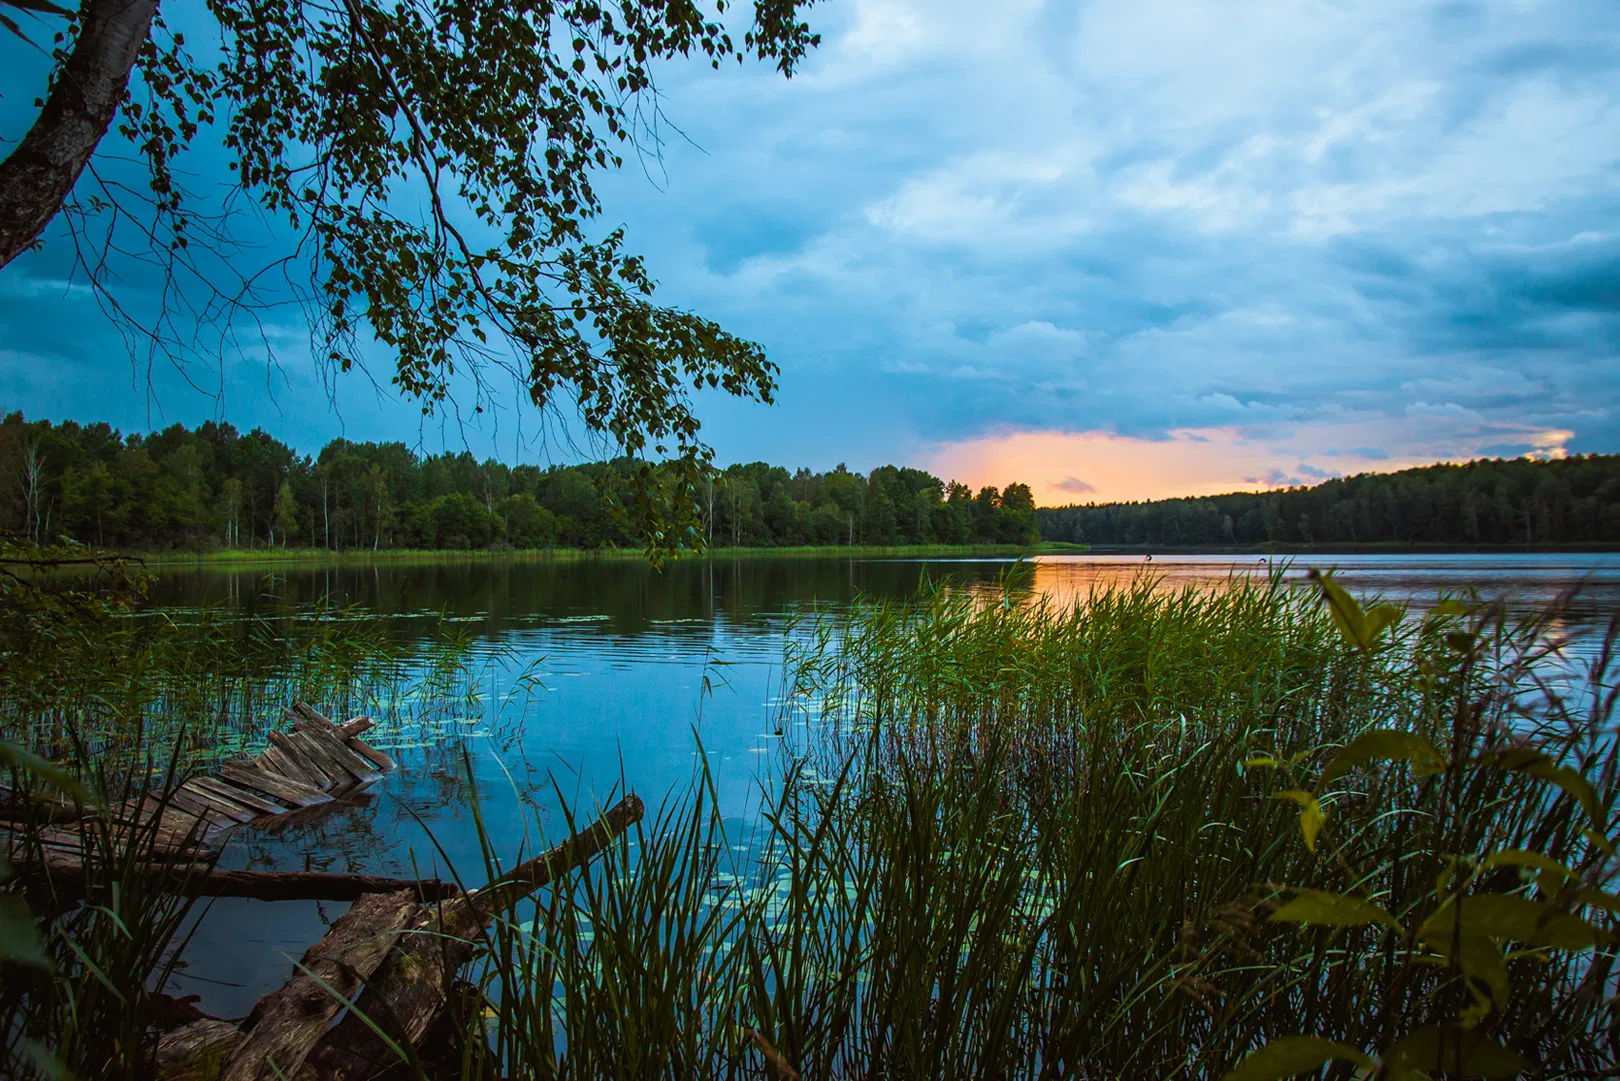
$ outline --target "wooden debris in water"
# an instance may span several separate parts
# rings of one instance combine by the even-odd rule
[[[261,999],[240,1027],[210,1019],[196,1021],[164,1034],[158,1049],[159,1076],[168,1081],[203,1077],[203,1062],[222,1081],[270,1081],[281,1078],[357,1081],[402,1064],[393,1047],[416,1047],[448,1006],[456,972],[473,958],[476,943],[488,922],[522,898],[589,862],[644,814],[644,804],[633,793],[614,806],[588,829],[477,890],[455,895],[437,904],[418,904],[410,890],[362,897],[302,959],[286,985]],[[354,1004],[336,1024],[332,1023],[350,1002]]]
[[[270,732],[270,746],[256,758],[223,762],[216,776],[192,777],[163,797],[149,796],[125,802],[110,812],[112,822],[137,834],[150,830],[150,852],[157,858],[193,858],[210,850],[215,840],[226,830],[350,797],[396,766],[393,761],[358,738],[374,724],[369,718],[358,717],[341,726],[301,701],[286,712],[293,723],[290,732]],[[82,871],[87,830],[97,826],[83,819],[76,823],[47,827],[38,833],[39,858],[55,873],[71,878]],[[29,854],[19,852],[13,831],[13,857],[26,860]]]

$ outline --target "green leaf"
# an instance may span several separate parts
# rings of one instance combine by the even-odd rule
[[[1356,766],[1372,760],[1411,760],[1414,776],[1428,776],[1443,772],[1448,763],[1443,754],[1428,740],[1418,734],[1393,730],[1376,730],[1364,733],[1340,750],[1323,772],[1319,785],[1330,784]]]
[[[1399,930],[1401,925],[1388,911],[1374,903],[1344,895],[1308,889],[1297,889],[1293,899],[1272,913],[1270,920],[1336,926],[1361,926],[1373,923],[1380,923]]]
[[[1270,768],[1281,768],[1284,763],[1274,756],[1268,755],[1255,755],[1244,761],[1243,766],[1247,768],[1265,767]]]
[[[1464,632],[1449,632],[1444,636],[1447,644],[1456,652],[1460,654],[1467,654],[1474,646],[1476,639],[1472,633]]]
[[[1555,949],[1576,950],[1590,949],[1609,942],[1613,938],[1608,933],[1571,914],[1559,912],[1546,918],[1534,936],[1527,940],[1528,944]]]
[[[1592,830],[1584,830],[1583,834],[1592,845],[1611,858],[1616,856],[1617,852],[1615,844],[1602,834]]]
[[[1403,614],[1400,608],[1389,605],[1379,605],[1366,611],[1340,586],[1333,579],[1332,572],[1312,569],[1309,576],[1319,584],[1334,622],[1346,640],[1364,652],[1370,651],[1387,628],[1399,621]]]
[[[1318,1068],[1329,1061],[1346,1060],[1368,1069],[1376,1069],[1377,1062],[1360,1050],[1339,1042],[1317,1037],[1291,1036],[1274,1040],[1245,1057],[1240,1063],[1225,1075],[1223,1081],[1274,1081]]]
[[[1455,598],[1448,597],[1440,601],[1431,611],[1431,617],[1462,617],[1470,615],[1475,611],[1475,606],[1467,604]]]
[[[0,764],[10,765],[20,773],[30,775],[41,781],[54,787],[82,803],[87,804],[92,802],[91,794],[83,783],[53,763],[14,743],[0,739]]]
[[[1562,880],[1572,880],[1577,876],[1564,865],[1540,853],[1528,850],[1515,850],[1502,850],[1492,854],[1481,861],[1477,873],[1492,867],[1503,866],[1529,867],[1543,874],[1554,876]]]
[[[1509,995],[1509,977],[1504,956],[1492,940],[1486,936],[1465,934],[1457,944],[1457,948],[1447,955],[1465,976],[1483,985],[1488,989],[1492,1001],[1499,1008],[1506,1008]]]
[[[1309,792],[1295,789],[1276,794],[1274,798],[1288,800],[1295,803],[1301,807],[1299,822],[1301,831],[1305,844],[1310,851],[1315,852],[1317,839],[1325,822],[1325,815],[1317,798]]]
[[[1480,893],[1450,900],[1428,918],[1419,929],[1418,938],[1444,951],[1456,935],[1482,935],[1494,938],[1528,941],[1536,932],[1544,915],[1552,911],[1548,906],[1521,896],[1492,893]]]
[[[49,960],[44,951],[44,941],[37,923],[23,898],[16,893],[0,893],[0,959],[41,968],[49,968]]]
[[[1606,941],[1609,937],[1606,933],[1567,913],[1560,912],[1547,904],[1516,895],[1480,893],[1449,901],[1429,917],[1419,929],[1418,938],[1441,952],[1447,952],[1457,937],[1482,936],[1500,940],[1506,939],[1557,949],[1586,949]]]
[[[1466,1030],[1453,1026],[1430,1026],[1416,1031],[1398,1041],[1385,1052],[1384,1060],[1392,1075],[1394,1070],[1446,1071],[1489,1081],[1514,1077],[1532,1067],[1527,1060],[1475,1030]]]

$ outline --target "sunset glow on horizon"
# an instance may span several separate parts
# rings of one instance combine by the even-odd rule
[[[1039,506],[1123,502],[1202,496],[1319,483],[1331,477],[1369,472],[1388,472],[1435,463],[1437,459],[1347,452],[1333,456],[1330,467],[1314,465],[1269,443],[1250,440],[1230,428],[1180,429],[1159,440],[1101,432],[1019,431],[939,446],[926,459],[927,467],[940,476],[957,479],[975,488],[1018,481],[1029,484]]]

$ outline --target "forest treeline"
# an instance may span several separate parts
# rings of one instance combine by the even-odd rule
[[[1554,460],[1492,459],[1333,479],[1311,487],[1158,501],[1043,508],[1037,511],[1043,540],[1102,545],[1199,546],[1286,544],[1399,544],[1520,545],[1620,542],[1620,455],[1586,455]]]
[[[467,452],[419,456],[402,443],[330,442],[311,458],[258,428],[244,434],[229,424],[175,425],[151,434],[123,434],[104,423],[29,421],[16,411],[0,419],[0,529],[41,543],[66,536],[80,543],[126,549],[311,547],[333,549],[640,546],[621,510],[632,496],[633,460],[546,467],[477,460]],[[1034,500],[1027,484],[977,490],[911,468],[883,466],[864,476],[840,466],[823,474],[754,463],[720,470],[701,492],[700,525],[712,546],[1023,544],[1037,540]]]

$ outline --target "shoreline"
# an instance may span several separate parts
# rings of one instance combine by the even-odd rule
[[[1028,557],[1063,555],[1118,556],[1169,556],[1226,555],[1242,557],[1312,555],[1488,555],[1618,554],[1620,546],[1598,543],[1517,545],[1415,544],[1390,543],[1244,546],[1086,545],[1046,542],[1031,546],[1005,545],[965,545],[724,547],[667,556],[670,561],[707,562],[766,559],[841,558],[954,559]],[[359,565],[415,563],[592,562],[646,562],[645,550],[551,548],[499,550],[459,549],[384,549],[380,550],[260,549],[205,552],[128,552],[119,554],[152,567],[228,568],[273,565]]]
[[[395,549],[330,551],[319,549],[262,549],[203,552],[120,552],[124,558],[140,561],[150,567],[245,567],[269,565],[353,565],[446,562],[487,563],[518,562],[645,562],[648,554],[642,549],[600,549],[554,548],[546,549]],[[671,561],[721,561],[738,559],[964,557],[1002,558],[1032,555],[1085,554],[1090,550],[1084,545],[1044,544],[1031,547],[1013,545],[807,546],[711,548],[703,552],[684,552],[665,556]]]

